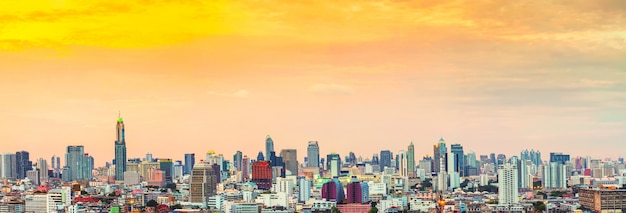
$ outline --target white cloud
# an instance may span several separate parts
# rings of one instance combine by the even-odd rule
[[[350,87],[345,85],[341,85],[332,83],[330,84],[316,84],[312,86],[311,86],[310,90],[317,93],[321,94],[342,95],[349,95],[353,94],[354,90]]]

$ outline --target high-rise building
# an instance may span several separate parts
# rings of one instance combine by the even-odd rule
[[[190,188],[190,202],[195,203],[205,203],[209,202],[209,197],[216,195],[217,191],[217,185],[218,181],[214,169],[209,165],[204,163],[201,163],[194,165],[194,166],[191,172],[189,190]]]
[[[544,178],[543,180],[544,188],[549,189],[558,189],[567,188],[567,178],[566,174],[567,169],[567,165],[561,164],[558,162],[552,162],[546,165],[544,163],[544,172],[543,174]]]
[[[127,158],[125,138],[125,128],[123,120],[121,116],[118,116],[116,127],[117,134],[115,144],[115,180],[123,181],[124,177],[124,173],[127,168]]]
[[[237,150],[235,154],[233,156],[233,161],[234,167],[236,171],[241,171],[242,169],[242,165],[243,153],[241,151]]]
[[[500,165],[498,171],[498,196],[499,200],[498,205],[507,205],[516,204],[519,202],[518,195],[519,197],[518,184],[518,173],[517,166],[513,164],[508,163]]]
[[[569,161],[570,161],[570,155],[561,153],[557,153],[554,152],[550,153],[550,163],[555,162],[559,163],[560,164],[564,164]]]
[[[351,182],[347,184],[347,191],[346,195],[347,203],[363,203],[363,192],[361,188],[361,184],[356,177],[357,176],[353,176]]]
[[[322,194],[322,198],[327,200],[330,201],[335,201],[338,203],[342,203],[345,198],[345,195],[342,183],[340,182],[338,178],[337,179],[336,177],[331,180],[323,184],[321,194]]]
[[[285,164],[285,169],[291,172],[292,175],[298,175],[298,166],[299,164],[297,160],[297,150],[295,149],[285,149],[281,150],[280,155],[282,157],[283,161]]]
[[[39,170],[40,178],[40,182],[46,182],[48,179],[48,166],[46,160],[43,158],[38,158],[36,164],[36,169]]]
[[[65,157],[65,166],[63,169],[63,180],[66,181],[83,180],[91,178],[92,164],[91,157],[85,152],[84,147],[85,146],[79,145],[77,146],[68,146],[66,150]]]
[[[24,179],[26,176],[26,172],[32,170],[32,162],[29,157],[29,152],[25,151],[18,151],[20,152],[16,152],[16,175],[17,179]]]
[[[328,156],[329,160],[329,168],[331,175],[331,177],[338,177],[340,176],[341,168],[341,159],[338,154],[331,154]]]
[[[398,174],[402,177],[406,177],[408,176],[407,159],[407,155],[405,151],[403,150],[402,150],[398,152],[396,156],[396,163],[398,170]]]
[[[258,187],[259,189],[264,190],[268,190],[271,188],[272,182],[272,169],[268,161],[257,161],[253,163],[252,164],[252,178],[251,182],[255,183]]]
[[[431,174],[433,170],[432,167],[432,162],[433,162],[431,157],[424,157],[419,163],[419,168],[424,170],[425,173],[430,174]]]
[[[17,166],[16,155],[13,153],[3,153],[1,154],[0,155],[0,178],[5,179],[16,179],[17,177],[17,171],[16,164]]]
[[[172,183],[173,181],[172,175],[173,173],[173,163],[172,159],[159,159],[159,169],[164,172],[164,178],[167,184],[168,183]]]
[[[298,178],[298,202],[303,203],[309,200],[311,196],[311,181],[306,179],[306,177],[300,176]]]
[[[317,141],[310,141],[308,142],[307,151],[307,167],[318,167],[319,169],[320,161],[320,157],[319,146]]]
[[[194,168],[195,162],[195,153],[187,153],[185,154],[184,155],[184,165],[183,174],[190,174],[192,169]]]
[[[266,150],[265,155],[265,159],[268,160],[270,159],[270,153],[273,152],[274,152],[274,143],[270,135],[267,135],[266,137],[265,146]]]
[[[381,172],[385,170],[383,169],[386,167],[391,167],[392,154],[391,151],[387,150],[382,150],[380,153],[380,170]]]
[[[241,168],[242,179],[244,182],[250,179],[250,160],[247,156],[243,156],[242,161],[242,170]]]
[[[496,161],[497,165],[501,165],[505,163],[506,163],[506,161],[507,159],[505,154],[498,154],[497,157]]]
[[[435,171],[433,172],[437,173],[441,172],[441,168],[445,168],[444,169],[447,173],[448,168],[447,161],[448,156],[447,155],[447,150],[445,141],[442,137],[440,139],[436,145],[434,145],[433,152],[433,159],[434,165],[432,166]]]
[[[455,171],[458,172],[461,177],[466,176],[465,174],[465,170],[464,153],[462,145],[458,144],[453,144],[450,146],[451,150],[451,154],[454,155],[454,160],[453,164],[454,168]]]
[[[415,152],[413,143],[412,141],[408,147],[406,155],[407,157],[407,169],[409,177],[414,177],[416,176],[415,169],[416,168],[415,163]]]

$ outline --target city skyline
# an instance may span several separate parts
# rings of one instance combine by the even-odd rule
[[[229,157],[239,150],[253,160],[259,151],[266,153],[263,136],[271,134],[276,154],[283,149],[298,149],[300,161],[305,155],[308,141],[319,141],[320,156],[335,152],[344,156],[352,151],[365,158],[381,150],[404,151],[412,140],[415,146],[415,161],[428,154],[439,137],[444,137],[448,145],[461,143],[466,153],[519,155],[520,150],[535,149],[543,153],[562,152],[576,156],[619,157],[626,146],[626,61],[626,27],[623,23],[626,5],[620,0],[521,3],[517,2],[476,1],[288,2],[281,4],[246,0],[234,2],[119,1],[5,2],[0,9],[0,76],[0,134],[5,142],[1,152],[29,151],[32,159],[62,156],[69,145],[82,145],[99,166],[115,158],[112,142],[115,138],[113,121],[120,109],[124,116],[127,158],[143,157],[148,151],[161,158],[181,159],[192,150],[201,158],[208,149]]]

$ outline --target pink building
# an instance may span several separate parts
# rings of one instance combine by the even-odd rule
[[[351,203],[347,204],[338,204],[337,206],[337,210],[338,208],[340,212],[345,213],[362,213],[367,212],[369,211],[371,207],[370,204],[362,204],[354,203]]]

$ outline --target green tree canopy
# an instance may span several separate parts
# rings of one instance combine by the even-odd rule
[[[156,207],[158,204],[155,200],[151,199],[153,200],[148,201],[146,205],[146,206],[151,207]]]

